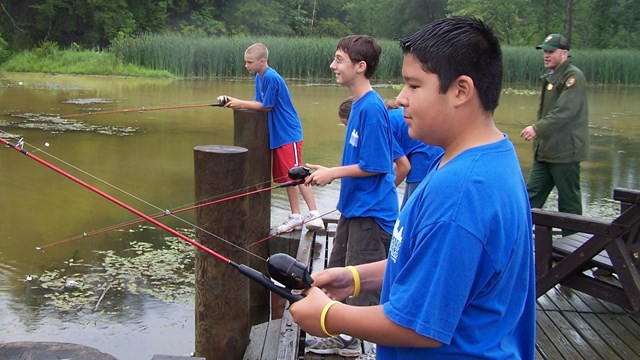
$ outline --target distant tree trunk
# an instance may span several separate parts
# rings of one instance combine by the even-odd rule
[[[573,12],[574,14],[573,0],[567,0],[567,12],[566,35],[570,42],[571,43],[572,36],[573,22]]]
[[[315,25],[316,9],[317,4],[317,0],[314,0],[313,5],[311,21],[311,28],[312,34]]]
[[[552,13],[551,4],[551,0],[545,0],[544,13],[544,30],[545,36],[550,33],[549,23],[549,19],[551,19]]]

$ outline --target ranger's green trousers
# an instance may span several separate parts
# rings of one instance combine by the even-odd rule
[[[558,211],[582,215],[582,203],[580,185],[580,162],[558,164],[552,163],[534,161],[532,165],[527,183],[527,189],[531,206],[533,208],[542,208],[554,186],[557,188],[558,196]]]

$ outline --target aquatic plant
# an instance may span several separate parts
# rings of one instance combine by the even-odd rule
[[[168,236],[164,238],[161,246],[150,242],[130,241],[130,247],[123,251],[108,250],[96,251],[101,259],[100,264],[90,264],[83,260],[69,259],[62,268],[44,271],[41,275],[35,275],[32,286],[32,296],[42,296],[43,304],[61,312],[82,312],[103,311],[109,313],[117,313],[123,311],[121,299],[128,296],[150,296],[160,301],[175,303],[187,303],[193,301],[195,284],[194,265],[194,250],[189,244],[175,237]],[[124,230],[129,232],[152,231],[153,227],[142,225],[131,230]],[[193,230],[181,229],[180,232],[193,234]]]

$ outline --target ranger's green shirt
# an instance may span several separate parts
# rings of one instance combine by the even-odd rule
[[[542,76],[543,84],[541,100],[538,112],[538,119],[533,126],[536,132],[536,137],[533,142],[534,150],[534,159],[541,162],[558,163],[568,163],[581,161],[587,159],[589,142],[588,133],[588,110],[586,90],[586,80],[582,71],[573,65],[569,59],[557,67],[554,72],[549,72]]]

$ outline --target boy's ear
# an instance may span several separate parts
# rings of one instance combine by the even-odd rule
[[[453,93],[456,99],[456,103],[462,104],[470,100],[475,93],[475,89],[473,79],[466,75],[462,75],[455,80],[451,85]]]
[[[364,61],[359,61],[356,65],[356,71],[359,73],[363,73],[366,71],[367,67],[367,63]]]

